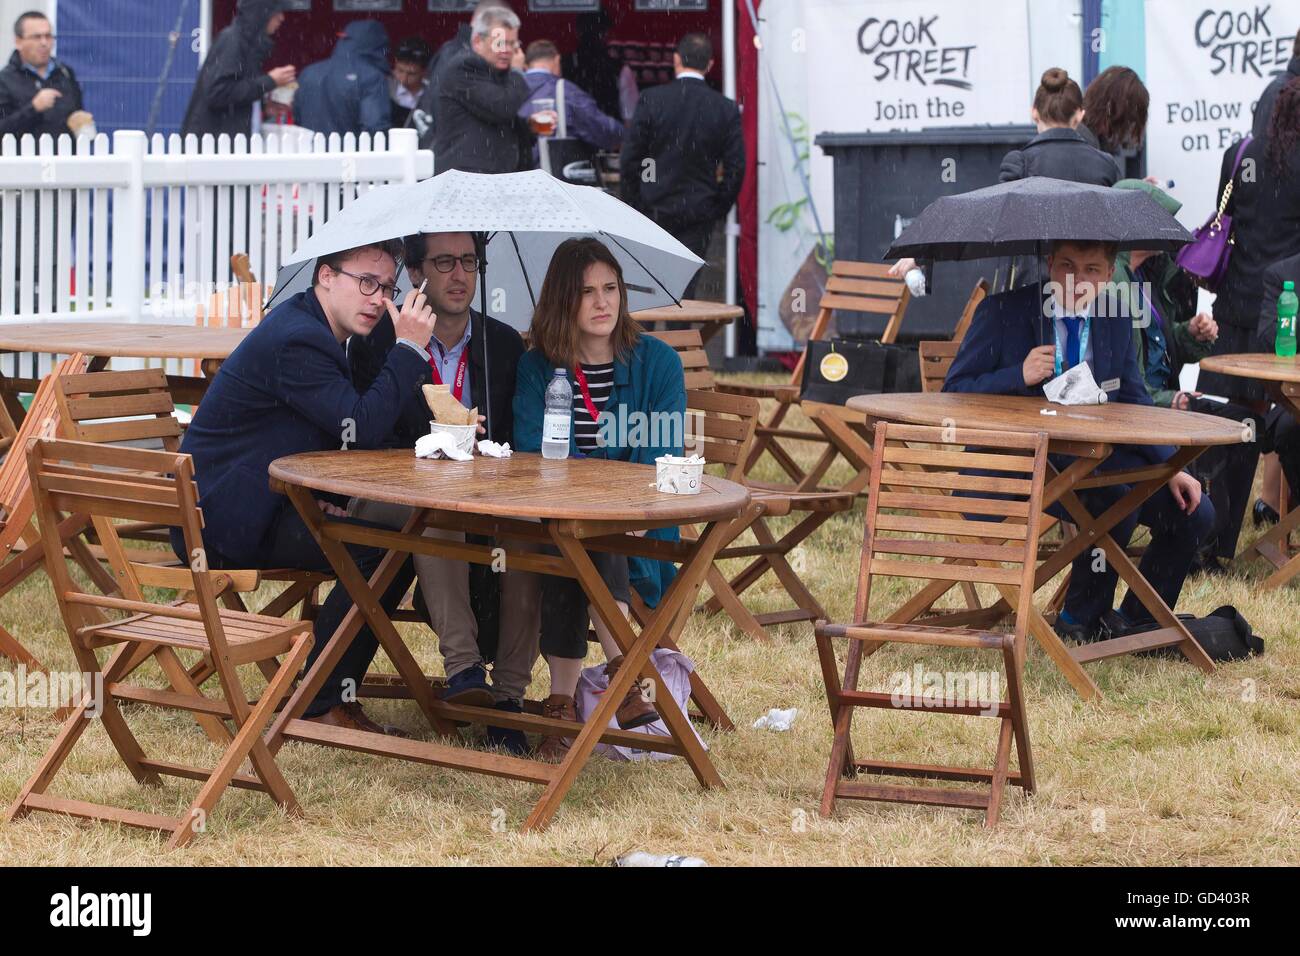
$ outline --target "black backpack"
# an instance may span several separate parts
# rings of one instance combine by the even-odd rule
[[[1189,614],[1176,615],[1210,658],[1216,662],[1233,661],[1247,658],[1253,654],[1264,654],[1264,640],[1254,634],[1249,624],[1233,605],[1223,605],[1201,619]],[[1180,655],[1176,645],[1142,653],[1150,655]],[[1139,633],[1155,629],[1159,626],[1154,623],[1134,629],[1128,633]]]

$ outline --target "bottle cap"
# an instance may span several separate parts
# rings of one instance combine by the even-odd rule
[[[1295,285],[1294,281],[1285,281],[1283,287],[1284,291],[1295,291]]]

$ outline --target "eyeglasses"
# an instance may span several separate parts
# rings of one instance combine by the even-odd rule
[[[459,257],[447,254],[427,258],[423,261],[431,263],[436,270],[441,273],[449,273],[453,271],[457,262],[461,264],[466,273],[473,273],[479,268],[480,260],[476,254],[465,254]]]
[[[29,34],[22,37],[19,39],[28,40],[46,41],[53,42],[56,40],[56,36],[51,33],[41,33],[37,34]]]
[[[394,285],[384,285],[372,276],[354,274],[337,268],[338,273],[352,277],[358,281],[359,289],[362,295],[369,296],[378,291],[382,291],[385,297],[391,300],[395,297],[398,287]]]

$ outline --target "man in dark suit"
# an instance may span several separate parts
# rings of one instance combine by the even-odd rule
[[[434,138],[435,173],[454,169],[479,173],[504,173],[528,169],[532,164],[532,150],[535,138],[527,119],[516,115],[530,94],[523,76],[510,68],[518,50],[519,17],[507,8],[491,6],[477,10],[471,22],[471,48],[457,54],[439,71]]]
[[[1111,281],[1117,251],[1113,245],[1055,242],[1047,261],[1051,281],[1043,298],[1036,285],[988,298],[979,307],[945,381],[944,391],[1042,397],[1044,382],[1085,361],[1110,401],[1149,406],[1153,403],[1142,379],[1132,341],[1132,315],[1105,315],[1097,292]],[[1151,528],[1152,538],[1139,569],[1168,606],[1174,607],[1191,563],[1214,522],[1213,506],[1194,477],[1181,471],[1136,511],[1114,527],[1110,534],[1119,545],[1126,546],[1138,522]],[[1063,637],[1083,641],[1121,634],[1131,626],[1149,622],[1151,616],[1130,591],[1118,611],[1112,610],[1118,575],[1108,564],[1098,565],[1091,551],[1084,551],[1074,562],[1069,589],[1055,628]],[[1174,453],[1168,446],[1121,446],[1104,462],[1103,471],[1162,463]],[[1127,484],[1083,492],[1080,499],[1092,514],[1099,514],[1129,491]]]
[[[379,447],[389,439],[398,420],[420,398],[419,383],[428,376],[429,344],[436,319],[422,294],[409,293],[399,313],[392,300],[400,245],[388,242],[345,251],[318,260],[313,286],[274,309],[241,343],[214,378],[187,431],[181,449],[192,455],[205,523],[204,538],[209,566],[219,568],[291,568],[328,571],[329,564],[291,502],[268,488],[268,466],[275,458],[300,452]],[[372,633],[364,627],[305,713],[306,718],[351,729],[384,730],[366,718],[354,696],[378,645]],[[382,367],[363,391],[354,383],[344,345],[369,335],[387,311],[400,345],[389,350]],[[315,620],[311,666],[353,603],[344,587],[335,586]],[[383,549],[349,547],[363,574],[369,576],[383,557]],[[412,580],[409,561],[380,602],[390,611]],[[317,500],[323,512],[347,520],[339,501]],[[173,530],[173,547],[185,561],[184,546]]]
[[[1300,423],[1283,407],[1275,404],[1267,414],[1261,436],[1261,453],[1276,453],[1293,499],[1300,497]],[[1271,354],[1275,352],[1277,325],[1277,303],[1286,281],[1295,282],[1300,288],[1300,254],[1276,261],[1265,270],[1263,280],[1263,295],[1257,330],[1257,341],[1260,351]],[[1280,502],[1282,514],[1288,509],[1288,502]]]
[[[735,203],[744,178],[746,158],[739,111],[735,103],[708,87],[703,77],[713,65],[712,45],[706,35],[694,32],[682,38],[674,55],[675,81],[642,92],[621,155],[622,198],[671,233],[702,259],[707,259],[708,246],[714,228]],[[699,274],[684,293],[691,297]]]
[[[414,564],[419,583],[418,597],[438,638],[448,682],[444,701],[519,713],[538,652],[539,592],[535,575],[509,570],[499,574],[491,567],[437,557],[415,556]],[[466,232],[413,235],[405,240],[405,262],[413,289],[423,287],[439,318],[431,345],[429,380],[447,385],[462,406],[485,412],[491,397],[490,439],[499,442],[511,441],[516,368],[525,346],[514,328],[472,310],[483,249],[476,237]],[[384,317],[368,338],[355,340],[348,353],[355,381],[363,388],[376,378],[396,344],[392,322]],[[429,431],[429,411],[424,402],[407,403],[395,429],[396,442],[407,448]],[[402,509],[374,502],[355,502],[351,508],[354,516],[400,527],[410,514]],[[526,737],[519,731],[488,727],[487,742],[519,755],[527,752]],[[494,661],[489,686],[485,661]],[[436,532],[439,537],[457,537],[450,532]]]

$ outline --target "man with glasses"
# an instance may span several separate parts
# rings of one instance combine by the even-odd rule
[[[443,699],[457,704],[487,706],[518,714],[538,652],[539,592],[535,575],[434,557],[415,556],[414,564],[419,583],[416,602],[437,634],[449,685]],[[438,319],[431,345],[428,381],[450,386],[452,395],[466,408],[479,408],[481,425],[491,397],[491,432],[485,436],[497,442],[510,442],[517,363],[525,348],[518,332],[504,323],[472,310],[483,249],[469,232],[413,235],[405,239],[406,265],[413,289],[423,286]],[[378,378],[398,343],[392,322],[383,317],[371,335],[355,342],[348,352],[354,379],[361,388]],[[390,525],[402,525],[408,515],[399,507],[368,501],[353,501],[349,512],[355,517]],[[428,409],[407,407],[397,424],[394,438],[408,448],[428,430]],[[519,731],[488,727],[487,743],[519,755],[527,751],[526,737]],[[462,534],[428,531],[430,535],[463,540]],[[490,685],[485,664],[493,660]]]
[[[223,364],[198,408],[182,442],[182,451],[192,454],[205,526],[206,561],[211,568],[292,568],[311,571],[329,571],[330,565],[290,500],[268,488],[268,465],[278,457],[302,452],[381,447],[389,440],[398,421],[424,405],[419,386],[429,378],[429,344],[437,318],[423,294],[409,292],[400,308],[393,302],[401,244],[389,242],[355,248],[318,259],[312,287],[273,309]],[[355,697],[378,644],[369,627],[364,627],[303,716],[330,725],[376,732],[394,732],[370,721]],[[364,385],[354,380],[347,349],[373,332],[382,319],[394,332],[395,343],[371,379]],[[309,668],[352,606],[347,590],[336,584],[316,617]],[[386,610],[392,611],[412,581],[409,560],[380,601]],[[348,546],[362,573],[369,577],[384,555],[383,548]],[[321,495],[318,506],[332,517],[347,521],[344,500]],[[172,547],[185,562],[192,560],[174,528]]]
[[[62,134],[71,134],[68,121],[72,113],[82,110],[82,93],[72,69],[52,56],[55,40],[50,22],[43,13],[29,11],[18,17],[14,25],[16,48],[7,65],[0,73],[0,135],[48,134],[56,138]]]
[[[449,62],[438,78],[438,97],[436,105],[434,151],[436,174],[452,169],[481,173],[513,172],[531,168],[534,137],[527,118],[516,115],[529,97],[529,88],[522,75],[511,68],[519,48],[518,32],[521,20],[508,7],[479,7],[471,21],[471,46]]]

